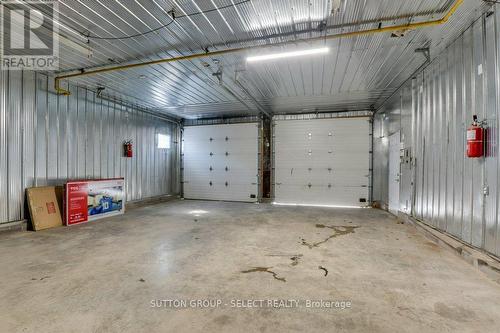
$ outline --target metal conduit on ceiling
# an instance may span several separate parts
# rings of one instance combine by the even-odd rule
[[[287,42],[277,43],[246,47],[241,47],[222,50],[198,53],[184,56],[168,58],[150,61],[108,67],[92,70],[82,71],[78,73],[57,76],[54,81],[55,89],[58,94],[68,94],[70,92],[60,87],[60,80],[109,72],[125,70],[158,64],[175,62],[213,56],[223,55],[231,53],[251,51],[266,48],[272,46],[283,46],[291,43]],[[405,31],[440,25],[446,23],[449,19],[458,9],[462,4],[464,0],[455,0],[448,11],[440,19],[404,24],[383,27],[379,26],[379,28],[354,31],[304,39],[295,40],[294,43],[303,42],[310,42],[347,37],[352,37],[362,35],[382,33],[398,31]]]

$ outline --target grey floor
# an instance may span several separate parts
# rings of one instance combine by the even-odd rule
[[[399,223],[390,215],[380,210],[277,207],[269,205],[192,201],[176,201],[132,210],[125,215],[82,225],[33,233],[0,233],[0,332],[237,332],[296,332],[498,332],[500,328],[500,287],[454,255],[443,250],[416,232],[411,226]],[[251,308],[232,307],[238,300],[299,300],[300,301],[291,307],[274,309],[267,304]],[[307,300],[344,301],[345,308],[308,308]],[[222,305],[212,308],[189,307],[190,300],[220,300]],[[160,302],[153,308],[151,301],[186,300],[187,308],[175,308],[174,303]]]

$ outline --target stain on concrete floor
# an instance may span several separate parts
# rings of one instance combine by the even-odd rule
[[[328,271],[325,267],[321,266],[317,266],[319,267],[317,268],[323,271],[324,271],[324,276],[327,276],[328,275]]]
[[[300,258],[301,260],[302,255],[296,255],[298,256],[294,256],[289,259],[292,261],[291,265],[293,266],[297,266],[299,263]]]
[[[335,232],[336,233],[332,234],[323,240],[322,241],[310,243],[305,240],[307,239],[301,238],[301,240],[302,245],[309,247],[311,249],[319,246],[325,243],[334,238],[345,235],[354,233],[354,230],[360,226],[329,226],[322,224],[316,224],[316,228],[321,228],[319,229],[328,228],[334,230]]]
[[[377,209],[340,209],[297,207],[284,207],[238,203],[191,201],[185,200],[166,203],[130,210],[123,216],[109,218],[78,226],[28,233],[0,234],[0,270],[2,274],[0,293],[0,332],[202,332],[264,331],[269,332],[403,332],[412,333],[435,332],[496,332],[500,326],[500,286],[447,250],[436,251],[410,224],[398,225],[392,215]],[[352,308],[343,310],[298,308],[294,309],[175,309],[151,308],[151,299],[174,299],[253,299],[352,300]],[[305,252],[299,238],[311,243],[337,232],[326,226],[343,226],[347,225],[361,228]],[[268,268],[270,272],[240,273],[257,267]],[[207,211],[202,220],[189,213],[196,210]],[[293,257],[303,254],[295,266]],[[320,265],[330,271],[326,278]],[[30,281],[46,276],[51,276],[43,281]],[[287,283],[274,279],[273,272]],[[146,283],[137,282],[142,277]]]
[[[30,280],[35,281],[37,280],[42,281],[46,279],[50,278],[50,276],[45,276],[40,278],[36,279],[38,278],[33,278]]]
[[[448,305],[444,303],[440,302],[436,302],[434,305],[434,312],[443,317],[449,319],[459,322],[463,322],[475,319],[475,315],[473,311],[462,306],[453,304],[452,305]]]
[[[273,267],[256,267],[251,269],[242,271],[240,272],[245,274],[248,273],[263,272],[272,274],[272,275],[274,279],[282,282],[286,282],[286,279],[278,276],[276,272],[269,270]]]

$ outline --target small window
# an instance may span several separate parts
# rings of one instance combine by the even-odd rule
[[[170,135],[158,134],[158,139],[157,148],[162,149],[169,149],[170,147]]]

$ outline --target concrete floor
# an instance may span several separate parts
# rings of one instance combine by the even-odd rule
[[[400,224],[390,215],[380,210],[277,207],[266,204],[253,204],[189,201],[176,201],[132,210],[125,215],[82,225],[34,233],[5,233],[0,235],[0,332],[186,332],[199,331],[324,332],[498,332],[500,325],[500,287],[457,257],[427,240],[408,225]],[[153,308],[151,301],[173,299],[192,300],[205,299],[222,300],[221,306],[214,308],[175,308],[164,302]],[[351,301],[351,308],[307,308],[306,300]],[[235,308],[231,300],[266,300],[262,307]],[[298,305],[288,302],[294,307],[273,309],[266,304],[268,300],[299,300]]]

